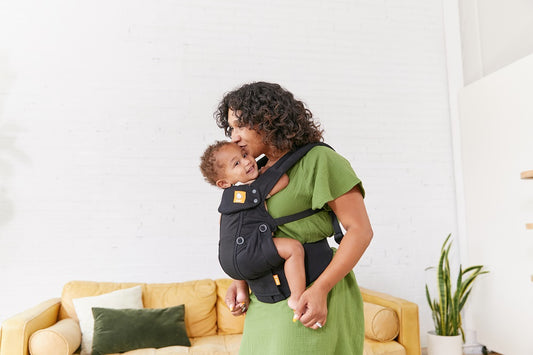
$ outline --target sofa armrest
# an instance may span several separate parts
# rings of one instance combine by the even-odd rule
[[[400,330],[396,340],[403,345],[406,350],[407,355],[421,355],[418,309],[418,304],[393,296],[364,288],[360,288],[363,297],[363,301],[391,308],[398,314]]]
[[[61,302],[60,298],[54,298],[41,303],[34,307],[16,315],[4,321],[1,326],[2,330],[0,345],[0,355],[14,355],[12,354],[28,355],[28,344],[29,338],[35,331],[49,327],[57,322],[58,315]]]

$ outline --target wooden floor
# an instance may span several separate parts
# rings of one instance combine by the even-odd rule
[[[420,354],[424,355],[427,355],[427,348],[422,348],[422,353]],[[495,352],[489,352],[488,355],[503,355]],[[478,354],[467,354],[470,355],[476,355]],[[481,352],[479,355],[482,355]]]

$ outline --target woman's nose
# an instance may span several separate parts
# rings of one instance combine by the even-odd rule
[[[234,129],[231,134],[231,141],[234,143],[238,143],[236,142],[240,141],[240,137],[239,134],[236,133]]]

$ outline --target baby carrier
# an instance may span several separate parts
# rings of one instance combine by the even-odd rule
[[[272,239],[277,226],[310,216],[321,211],[310,209],[291,215],[274,219],[267,211],[265,205],[265,199],[280,177],[313,147],[319,145],[331,147],[324,143],[310,143],[286,154],[271,167],[250,184],[229,187],[224,190],[221,203],[218,210],[221,214],[220,227],[219,254],[219,262],[224,271],[233,279],[246,280],[249,286],[259,300],[263,302],[274,303],[285,299],[290,296],[290,292],[284,271],[284,259],[280,257]],[[306,285],[316,280],[332,259],[333,253],[326,239],[317,242],[303,244],[305,252]],[[339,244],[343,235],[337,219],[334,213],[330,211],[335,234],[335,240]]]

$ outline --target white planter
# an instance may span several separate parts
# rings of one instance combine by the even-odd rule
[[[452,336],[444,336],[436,335],[434,331],[429,331],[427,335],[428,343],[428,355],[463,355],[462,348],[462,335]]]

